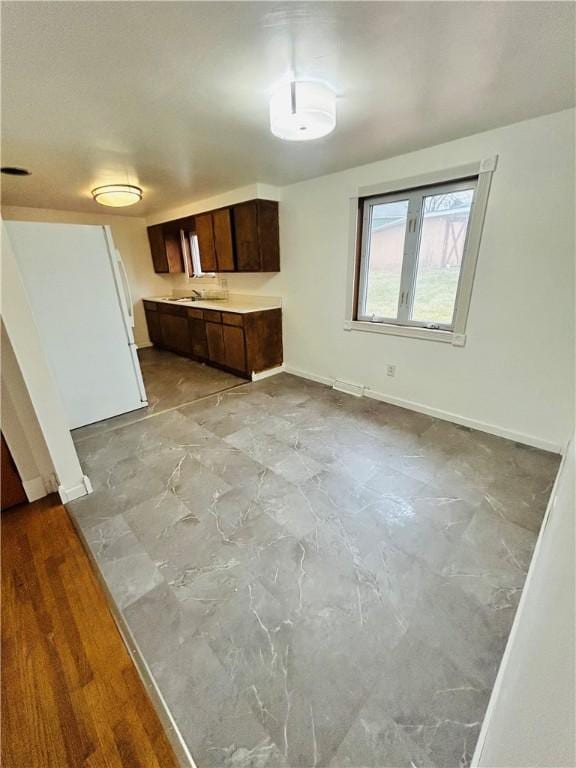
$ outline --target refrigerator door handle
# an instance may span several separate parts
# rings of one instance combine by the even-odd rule
[[[132,305],[128,281],[122,260],[113,242],[111,231],[109,226],[102,226],[107,246],[109,259],[116,287],[116,292],[124,321],[125,329],[129,344],[134,341],[133,333],[134,321]]]
[[[125,301],[130,322],[132,327],[134,327],[134,316],[132,298],[127,274],[125,266],[118,252],[116,252],[117,259],[120,269],[122,279]]]

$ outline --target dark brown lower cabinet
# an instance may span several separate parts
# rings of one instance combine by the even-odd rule
[[[272,309],[263,311],[254,312],[244,315],[244,329],[246,348],[246,355],[249,371],[259,372],[280,366],[283,362],[282,321],[282,309]]]
[[[232,369],[247,372],[244,332],[243,328],[235,326],[223,324],[224,362],[225,366]]]
[[[220,365],[225,365],[224,337],[223,332],[223,325],[212,322],[205,322],[208,352],[208,359],[212,362],[216,363]]]
[[[208,347],[208,358],[210,362],[214,362],[227,368],[244,373],[249,373],[246,362],[246,347],[243,327],[212,322],[206,322],[206,331]]]
[[[206,329],[206,324],[202,319],[191,317],[188,319],[189,324],[191,351],[192,356],[201,360],[205,360],[209,359]]]
[[[159,312],[160,320],[162,345],[171,351],[188,356],[190,353],[190,338],[188,318],[181,316]]]
[[[259,372],[281,365],[283,361],[282,342],[282,309],[275,309],[243,313],[199,309],[169,304],[158,303],[156,312],[151,306],[155,302],[145,301],[149,335],[154,344],[180,354],[220,367],[249,378],[253,372]]]
[[[158,312],[146,309],[145,311],[149,337],[151,342],[155,345],[162,346],[161,326]]]

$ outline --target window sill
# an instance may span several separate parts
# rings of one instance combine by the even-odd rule
[[[399,336],[439,342],[448,343],[454,346],[463,347],[466,341],[466,335],[444,330],[423,328],[365,321],[345,321],[344,326],[344,330],[349,331],[356,331],[376,333]]]

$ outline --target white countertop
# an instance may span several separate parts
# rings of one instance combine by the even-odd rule
[[[280,297],[258,296],[251,296],[236,294],[230,294],[228,299],[216,300],[218,299],[207,300],[187,301],[177,300],[176,298],[162,297],[151,297],[144,299],[153,302],[172,304],[180,306],[229,312],[242,314],[272,309],[281,308],[282,305]]]

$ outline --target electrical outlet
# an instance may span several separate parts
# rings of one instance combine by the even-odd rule
[[[387,365],[386,370],[387,376],[391,377],[395,377],[396,371],[396,366],[394,365]]]

